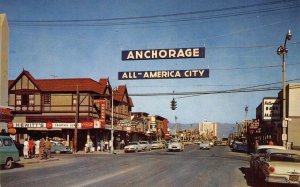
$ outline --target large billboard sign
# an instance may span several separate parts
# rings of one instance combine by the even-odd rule
[[[137,50],[123,50],[122,53],[122,59],[123,61],[136,60],[147,60],[166,59],[173,59],[192,58],[205,58],[205,49],[204,47],[200,47],[198,48],[183,48],[163,49],[157,49]]]
[[[165,79],[184,78],[208,78],[209,76],[209,69],[195,69],[191,70],[166,70],[146,71],[137,71],[123,72],[119,72],[118,75],[118,79],[121,80],[128,80],[147,79]]]

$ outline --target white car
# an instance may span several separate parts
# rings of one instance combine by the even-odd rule
[[[251,153],[250,162],[250,168],[252,171],[252,172],[257,174],[261,159],[265,157],[266,155],[266,151],[269,149],[277,149],[286,150],[286,148],[282,146],[272,145],[259,145],[258,147],[257,145],[256,151],[253,153]]]
[[[157,141],[153,141],[151,144],[152,149],[162,149],[163,148],[163,144],[161,142]]]
[[[184,150],[184,146],[181,142],[177,141],[171,141],[168,145],[168,151],[178,151],[182,152]]]
[[[152,145],[147,141],[139,141],[139,142],[141,146],[143,151],[151,151],[152,147]]]
[[[299,184],[300,182],[300,151],[292,150],[291,150],[290,150],[268,149],[266,153],[266,157],[262,159],[260,167],[258,171],[258,176],[263,179],[266,181],[264,182],[278,183],[295,184]]]
[[[208,141],[201,141],[199,145],[199,148],[205,150],[203,149],[208,150],[210,149],[210,142]]]
[[[129,142],[129,143],[128,145],[124,147],[124,151],[125,153],[130,152],[138,152],[142,151],[142,147],[139,142]]]

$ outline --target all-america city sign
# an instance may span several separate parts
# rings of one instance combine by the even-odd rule
[[[205,47],[198,47],[196,48],[183,48],[163,49],[159,49],[137,50],[122,50],[122,61],[137,60],[148,60],[167,59],[171,59],[194,58],[205,58]],[[189,70],[167,70],[145,71],[138,71],[118,72],[118,79],[121,80],[148,79],[162,79],[185,78],[205,78],[209,77],[209,69],[191,69]]]

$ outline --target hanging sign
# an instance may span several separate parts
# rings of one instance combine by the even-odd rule
[[[123,61],[134,60],[147,60],[166,59],[173,59],[192,58],[205,58],[205,48],[203,47],[197,48],[183,48],[163,49],[157,49],[137,50],[123,50],[122,53],[122,59]]]
[[[164,79],[183,78],[208,78],[209,76],[209,69],[196,69],[192,70],[167,70],[147,71],[139,71],[123,72],[119,72],[118,75],[118,79],[121,80],[127,80],[146,79]]]

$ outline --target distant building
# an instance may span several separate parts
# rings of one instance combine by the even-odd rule
[[[199,123],[199,131],[200,137],[204,138],[205,139],[214,139],[212,138],[217,137],[217,125],[218,127],[217,123],[213,122],[212,122],[204,121],[206,122]]]

